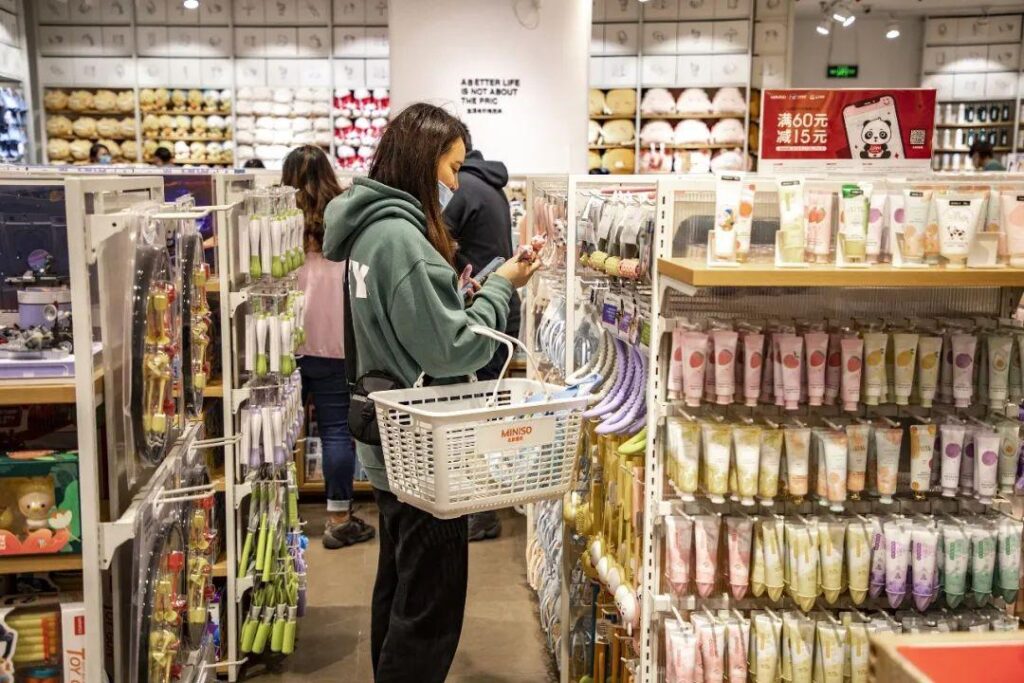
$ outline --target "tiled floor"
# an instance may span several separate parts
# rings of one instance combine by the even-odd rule
[[[542,683],[556,681],[538,624],[534,595],[525,580],[524,560],[526,539],[525,518],[510,511],[503,514],[503,533],[500,539],[471,544],[469,594],[461,642],[447,683]],[[370,600],[377,563],[377,541],[340,550],[326,551],[319,540],[324,520],[320,505],[301,506],[311,537],[309,556],[309,608],[299,627],[299,641],[295,654],[283,661],[276,671],[251,671],[245,680],[266,683],[372,683],[369,648]],[[358,514],[376,527],[376,509],[362,505]]]

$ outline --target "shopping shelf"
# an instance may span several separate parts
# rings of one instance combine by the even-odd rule
[[[75,377],[59,377],[61,378],[15,379],[6,379],[0,380],[0,406],[16,406],[51,404],[74,404],[76,400]],[[93,391],[98,398],[98,402],[102,402],[103,386],[103,377],[102,370],[98,369],[94,374],[93,381]]]
[[[0,575],[56,571],[82,570],[82,555],[61,553],[48,555],[31,555],[0,558]]]

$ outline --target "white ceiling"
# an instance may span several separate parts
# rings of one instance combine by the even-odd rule
[[[883,15],[893,12],[904,15],[971,14],[978,14],[984,11],[992,13],[1013,12],[1024,12],[1024,2],[1010,2],[1000,1],[976,3],[966,3],[962,0],[863,0],[855,1],[851,0],[850,4],[859,16],[870,6],[872,14]],[[796,0],[796,13],[801,16],[816,15],[820,12],[820,2],[816,0]]]

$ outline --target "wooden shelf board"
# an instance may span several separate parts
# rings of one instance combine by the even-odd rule
[[[633,149],[635,146],[635,140],[630,142],[621,144],[610,144],[588,145],[589,150],[599,150],[622,149]]]
[[[879,287],[890,288],[971,287],[1024,287],[1024,269],[972,269],[952,270],[939,267],[924,269],[898,269],[886,264],[881,264],[862,269],[841,269],[831,265],[812,265],[808,268],[780,269],[771,264],[745,264],[735,268],[708,268],[703,259],[677,259],[659,259],[658,268],[661,275],[695,287]]]
[[[227,561],[226,554],[223,550],[216,563],[212,567],[211,576],[218,578],[222,578],[227,577]]]
[[[204,398],[222,398],[224,394],[224,391],[222,378],[216,378],[208,382],[204,392]]]
[[[226,487],[226,480],[224,470],[212,470],[210,473],[211,477],[211,481],[214,491],[220,492],[224,492]]]
[[[60,378],[14,379],[0,379],[0,406],[58,404],[72,404],[76,402],[76,392],[74,376]],[[94,374],[94,393],[102,398],[103,392],[103,375],[101,369],[97,369]]]
[[[315,481],[311,482],[306,482],[298,486],[300,493],[321,494],[325,492],[325,486],[323,481]],[[354,481],[354,491],[358,493],[368,493],[372,491],[372,487],[368,481]]]
[[[50,555],[39,555],[4,557],[0,558],[0,575],[23,573],[55,571],[82,570],[82,555],[70,554],[52,554]]]
[[[133,109],[127,112],[117,111],[84,110],[78,111],[67,109],[60,110],[56,109],[46,109],[44,113],[54,115],[61,115],[69,117],[75,117],[88,116],[93,117],[116,118],[123,120],[133,120],[135,108],[133,104]]]
[[[171,162],[176,165],[185,165],[214,166],[232,166],[235,161],[216,161],[218,162],[203,160],[191,160],[193,159],[183,160],[175,159]]]
[[[219,293],[221,290],[221,285],[220,280],[218,275],[214,274],[208,282],[206,287],[207,293]]]
[[[615,120],[633,120],[636,116],[636,112],[618,115],[615,114],[609,115],[591,115],[588,117],[592,120],[600,121]]]
[[[717,120],[730,118],[739,119],[743,119],[748,115],[744,112],[721,112],[723,113],[701,114],[641,114],[641,120],[670,120],[674,121],[687,120]]]

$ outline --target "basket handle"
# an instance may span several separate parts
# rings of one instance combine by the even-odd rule
[[[496,404],[498,390],[501,382],[504,379],[511,362],[516,346],[522,349],[532,362],[533,358],[528,348],[519,339],[487,327],[482,325],[469,325],[469,329],[476,334],[490,338],[501,343],[505,344],[508,349],[508,355],[500,373],[488,405],[492,406]]]

